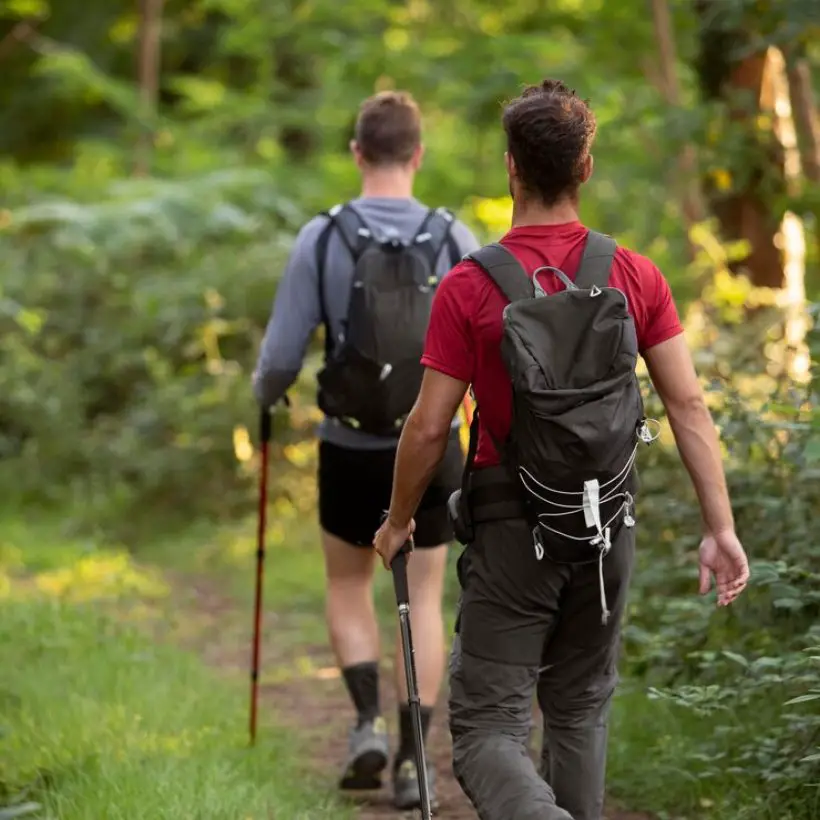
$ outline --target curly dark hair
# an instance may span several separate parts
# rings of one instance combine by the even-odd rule
[[[409,93],[398,91],[384,91],[371,96],[361,104],[355,127],[355,139],[365,161],[374,166],[385,166],[408,163],[421,142],[421,118],[418,105]]]
[[[519,178],[526,191],[549,206],[567,197],[575,197],[582,181],[585,164],[596,132],[596,119],[588,104],[559,80],[546,79],[540,84],[527,87],[519,97],[506,104],[501,120],[507,137],[508,150],[514,160]]]

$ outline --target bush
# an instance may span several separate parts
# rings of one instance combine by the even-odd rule
[[[243,485],[232,445],[232,427],[256,416],[248,379],[293,230],[302,217],[267,174],[226,172],[184,182],[134,181],[113,186],[106,201],[92,205],[57,200],[6,213],[0,240],[0,318],[0,480],[7,491],[38,501],[70,498],[78,505],[121,519],[150,508],[153,516],[163,508],[187,513],[228,508]]]
[[[683,757],[673,764],[690,776],[726,784],[727,778],[757,785],[747,793],[761,794],[777,818],[816,817],[820,778],[820,556],[815,529],[820,510],[820,327],[816,323],[808,338],[814,370],[804,383],[787,377],[777,360],[766,362],[766,354],[783,354],[780,316],[770,308],[730,319],[717,306],[707,307],[701,319],[702,336],[697,341],[700,370],[726,450],[727,476],[739,533],[752,562],[751,587],[728,611],[706,606],[697,596],[696,550],[700,524],[691,488],[672,448],[653,447],[642,461],[642,491],[639,509],[643,536],[625,638],[627,672],[643,681],[651,697],[663,699],[708,720],[708,734],[691,738]],[[768,818],[761,804],[737,807],[732,817]],[[649,415],[661,417],[655,396],[648,400]],[[730,803],[734,793],[727,786],[721,789]]]

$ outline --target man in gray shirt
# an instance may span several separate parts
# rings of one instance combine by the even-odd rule
[[[372,587],[376,556],[371,545],[391,496],[397,437],[368,434],[337,418],[325,418],[319,428],[319,513],[327,579],[326,614],[331,643],[357,713],[357,721],[350,734],[350,753],[339,784],[342,789],[378,789],[388,758],[386,724],[380,710],[378,666],[379,642]],[[300,230],[277,294],[253,379],[256,397],[263,406],[273,406],[298,377],[312,333],[324,323],[330,356],[344,336],[355,265],[349,244],[326,214],[313,219]],[[480,244],[466,226],[439,211],[433,213],[412,196],[414,178],[423,158],[419,109],[408,93],[386,92],[371,97],[361,105],[351,150],[362,177],[362,195],[348,203],[375,237],[411,242],[426,230],[426,219],[447,217],[446,237],[434,263],[438,277]],[[442,682],[446,655],[442,609],[447,544],[453,536],[446,510],[447,498],[460,484],[463,459],[455,418],[447,451],[416,516],[415,553],[408,566],[416,660],[425,735]],[[401,661],[401,648],[397,643],[396,683],[399,703],[399,742],[392,769],[395,807],[403,809],[420,805],[412,728]]]

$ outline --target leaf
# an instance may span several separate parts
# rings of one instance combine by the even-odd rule
[[[18,805],[0,809],[0,820],[10,820],[27,815],[33,814],[41,809],[41,805],[33,802],[28,802]]]
[[[815,693],[809,693],[794,698],[784,703],[784,706],[790,706],[820,700],[820,692]]]
[[[10,14],[20,18],[44,18],[48,16],[49,10],[46,0],[6,0],[8,1],[0,6],[0,11]]]
[[[778,565],[772,562],[758,561],[752,562],[751,573],[751,583],[758,585],[765,585],[779,582],[781,575]]]
[[[19,325],[31,335],[38,333],[43,323],[42,315],[32,310],[21,309],[15,318]]]
[[[820,461],[820,439],[813,439],[808,442],[804,451],[804,457],[807,463],[812,464]]]
[[[788,597],[778,599],[773,602],[773,607],[777,609],[783,609],[793,611],[801,610],[805,605],[805,603],[795,598]]]
[[[723,651],[723,655],[727,658],[733,661],[743,667],[748,669],[750,665],[749,661],[744,657],[736,653],[729,651]]]

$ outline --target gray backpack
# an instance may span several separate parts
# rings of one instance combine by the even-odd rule
[[[609,285],[609,274],[617,243],[610,237],[590,231],[575,282],[555,267],[538,268],[530,279],[514,256],[500,244],[491,244],[469,255],[493,280],[511,303],[504,308],[501,353],[512,384],[513,416],[508,440],[495,443],[505,464],[517,480],[533,535],[534,548],[539,561],[546,553],[554,560],[567,563],[602,562],[621,526],[634,527],[635,460],[640,442],[651,442],[635,368],[638,352],[636,332],[624,292]],[[566,288],[549,296],[538,281],[556,275]],[[608,616],[602,581],[601,588],[604,621]]]
[[[318,375],[318,405],[327,416],[355,429],[384,437],[397,437],[420,389],[423,372],[421,359],[434,294],[438,284],[437,265],[443,249],[447,247],[452,264],[460,257],[450,232],[455,217],[445,208],[431,209],[410,241],[382,237],[372,230],[354,207],[347,203],[328,210],[329,223],[317,243],[320,301],[326,333],[326,364]],[[329,236],[336,229],[355,266],[346,319],[341,333],[335,340],[330,333],[324,299],[324,272]]]

